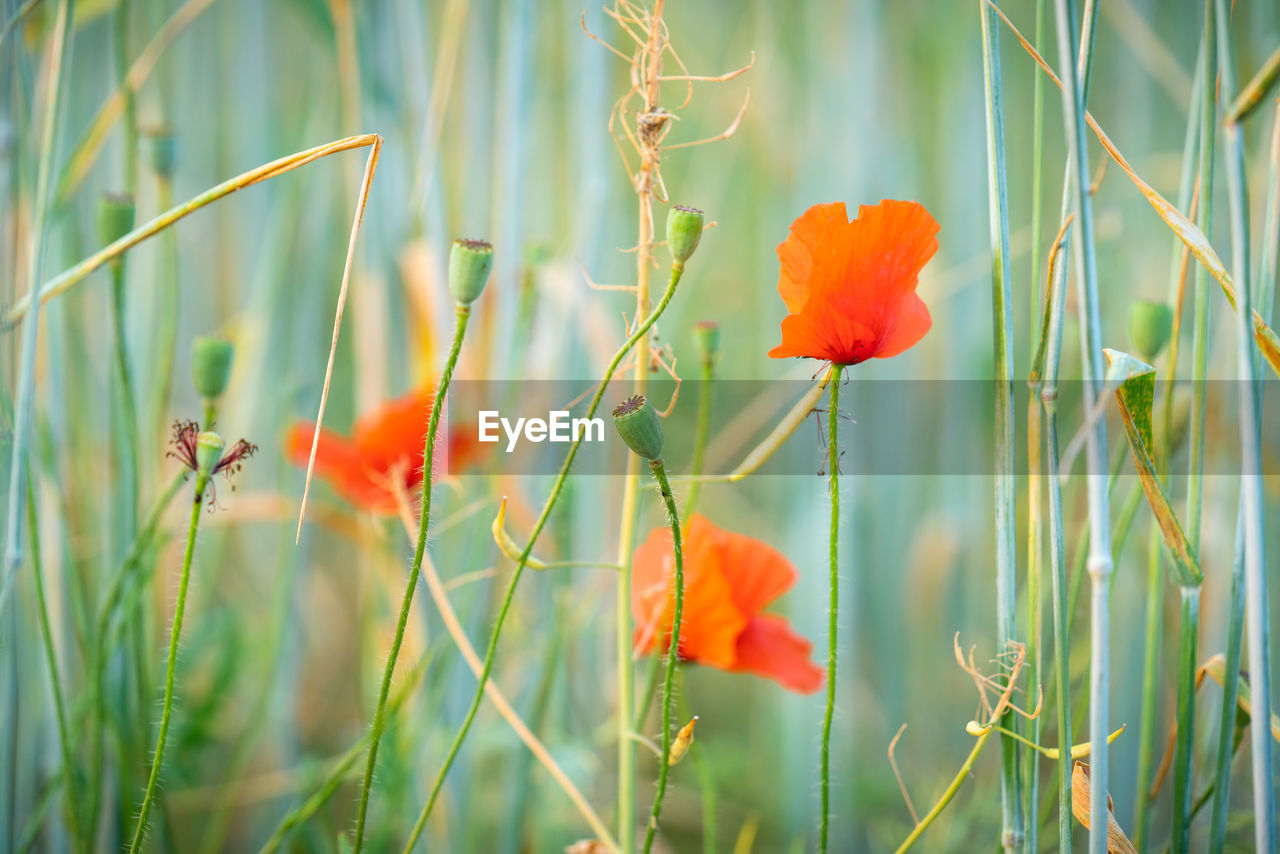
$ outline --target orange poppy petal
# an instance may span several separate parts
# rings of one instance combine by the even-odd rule
[[[713,541],[719,554],[721,571],[731,590],[734,601],[740,613],[751,615],[761,611],[794,585],[797,577],[796,569],[782,553],[760,540],[717,528],[703,516],[696,514],[688,520],[689,539],[708,537]]]
[[[790,690],[800,693],[813,693],[820,689],[824,681],[825,671],[810,660],[812,644],[805,638],[794,632],[786,619],[773,614],[759,614],[750,619],[737,640],[737,659],[732,670],[746,672],[772,679]]]
[[[358,450],[351,442],[327,429],[322,429],[316,451],[315,474],[327,481],[342,495],[354,504],[381,512],[390,512],[395,510],[395,500],[388,490],[374,481],[370,475],[370,469]],[[305,468],[308,464],[315,425],[309,422],[297,422],[290,429],[286,439],[286,455],[297,466]]]
[[[937,234],[940,226],[919,202],[886,199],[874,206],[862,206],[848,233],[849,245],[849,266],[846,272],[846,282],[852,285],[861,301],[873,300],[883,305],[915,289],[919,272],[938,249]]]
[[[420,468],[423,455],[425,439],[433,396],[429,390],[418,389],[385,404],[359,418],[353,427],[352,439],[370,465],[379,470],[383,470],[398,462],[412,461]]]
[[[914,292],[906,297],[901,308],[873,353],[873,358],[890,358],[903,352],[918,343],[930,329],[932,324],[931,316],[926,305]]]
[[[782,265],[778,289],[789,311],[796,313],[802,310],[809,294],[809,282],[816,261],[820,261],[841,230],[849,226],[846,207],[843,202],[815,204],[792,223],[788,238],[777,247],[777,253]]]
[[[694,531],[683,542],[685,583],[679,649],[682,658],[727,670],[735,662],[737,638],[748,621],[735,605],[731,589],[721,571],[721,562],[712,539]],[[632,610],[636,625],[634,645],[637,651],[647,655],[665,649],[669,643],[674,607],[674,562],[669,528],[655,528],[634,554],[632,574]]]

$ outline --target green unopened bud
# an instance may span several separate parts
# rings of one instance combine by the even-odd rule
[[[134,228],[135,212],[135,205],[133,197],[128,195],[104,194],[100,199],[97,213],[99,237],[104,246],[113,243],[128,234]]]
[[[207,400],[217,399],[224,391],[228,381],[234,354],[234,346],[227,340],[214,336],[195,336],[192,346],[192,373],[193,383],[198,393]]]
[[[1148,300],[1137,300],[1131,304],[1128,317],[1130,337],[1138,354],[1147,361],[1153,360],[1164,348],[1168,342],[1171,334],[1173,321],[1173,311],[1166,303]]]
[[[675,262],[681,265],[690,258],[698,246],[703,230],[704,216],[703,211],[690,207],[678,205],[670,208],[667,219],[666,233],[668,246]]]
[[[162,178],[168,179],[172,177],[176,161],[177,151],[177,143],[176,138],[172,130],[166,127],[161,127],[152,130],[149,136],[149,150],[151,167],[156,174]]]
[[[661,459],[663,446],[663,434],[658,415],[643,395],[637,394],[627,399],[613,410],[612,414],[616,428],[620,436],[632,451],[646,460],[656,461]]]
[[[209,478],[221,459],[225,444],[223,439],[218,433],[210,431],[198,433],[196,447],[197,474],[203,478]]]
[[[713,359],[718,349],[720,337],[719,325],[713,321],[700,321],[694,325],[693,332],[695,341],[701,358],[703,362],[708,362]]]
[[[459,239],[453,242],[449,258],[448,277],[449,288],[456,301],[461,305],[469,305],[481,296],[487,282],[492,265],[493,249],[490,243],[481,240]]]

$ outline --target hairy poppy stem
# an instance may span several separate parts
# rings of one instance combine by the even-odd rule
[[[683,614],[684,580],[681,533],[676,505],[662,460],[650,461],[650,467],[658,484],[666,509],[672,535],[673,549],[675,594],[672,627],[668,650],[663,686],[662,709],[662,742],[657,787],[643,846],[643,854],[649,854],[657,827],[667,783],[670,764],[671,733],[672,691],[679,651],[679,640]]]
[[[141,806],[134,835],[130,848],[130,854],[138,854],[142,847],[150,811],[155,799],[165,750],[173,703],[178,646],[183,620],[197,531],[205,489],[209,481],[209,475],[202,471],[197,476],[170,639],[167,664],[165,689],[160,726],[146,790]]]
[[[828,422],[828,469],[830,498],[829,557],[829,594],[827,680],[826,701],[821,743],[821,808],[819,850],[825,854],[828,847],[830,788],[830,739],[835,701],[837,652],[839,571],[838,558],[839,522],[838,433],[839,389],[843,365],[832,365],[828,373],[829,399]]]
[[[471,313],[470,305],[458,304],[456,308],[456,324],[451,349],[432,402],[424,448],[424,467],[420,517],[414,556],[395,631],[385,666],[370,736],[370,743],[359,802],[354,844],[354,854],[359,854],[363,846],[368,804],[380,741],[385,729],[387,706],[393,676],[409,618],[412,601],[421,572],[430,518],[434,449],[441,413],[449,386],[459,355]]]
[[[580,438],[572,442],[553,485],[508,582],[488,643],[483,666],[469,710],[457,733],[403,851],[407,854],[412,850],[423,829],[454,760],[470,729],[482,700],[502,630],[518,583],[529,562],[530,555],[562,491],[570,469],[582,442]],[[651,313],[644,319],[614,354],[590,402],[585,417],[593,417],[620,363],[636,344],[648,334],[650,329],[667,308],[683,275],[684,263],[674,262],[671,269],[671,277],[662,298]],[[630,709],[624,703],[621,713],[629,723]],[[621,839],[619,845],[627,846],[627,842]]]

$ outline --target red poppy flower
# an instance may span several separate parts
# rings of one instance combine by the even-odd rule
[[[420,389],[388,403],[357,420],[349,439],[326,429],[321,430],[315,461],[315,474],[329,481],[338,492],[355,505],[380,513],[395,513],[398,508],[397,491],[412,495],[422,484],[425,440],[428,420],[434,396],[430,390]],[[448,442],[449,471],[460,471],[476,458],[479,450],[474,429],[450,430]],[[287,439],[287,453],[292,462],[305,468],[308,463],[315,426],[313,422],[297,422],[290,429]],[[437,443],[436,460],[443,449]]]
[[[763,609],[796,583],[796,570],[781,553],[759,540],[719,529],[702,516],[694,514],[683,529],[684,599],[678,652],[681,658],[732,672],[747,672],[770,678],[795,692],[810,693],[821,688],[825,672],[809,659],[813,644],[793,631],[788,621]],[[674,605],[674,568],[670,530],[664,527],[655,529],[633,555],[632,613],[637,625],[633,647],[642,654],[660,653],[669,647]]]
[[[918,274],[937,249],[938,224],[919,202],[884,200],[873,206],[860,206],[858,217],[849,222],[843,202],[815,205],[793,222],[788,238],[776,248],[781,267],[778,289],[790,313],[781,323],[782,343],[769,352],[770,358],[807,357],[844,365],[897,355],[917,343],[932,326],[929,311],[916,292]]]

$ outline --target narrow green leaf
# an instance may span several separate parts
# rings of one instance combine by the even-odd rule
[[[1108,363],[1107,385],[1114,388],[1131,450],[1131,456],[1146,496],[1159,525],[1165,544],[1173,558],[1172,570],[1175,582],[1182,586],[1199,586],[1204,578],[1197,559],[1177,518],[1156,472],[1152,453],[1153,447],[1151,417],[1155,385],[1155,369],[1130,354],[1110,349],[1103,349]]]

